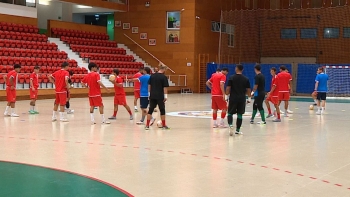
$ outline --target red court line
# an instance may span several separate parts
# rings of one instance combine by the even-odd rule
[[[17,164],[25,165],[37,167],[49,169],[66,173],[68,173],[76,175],[87,178],[93,180],[94,180],[101,183],[109,186],[123,193],[129,197],[134,197],[133,195],[123,189],[112,184],[97,178],[82,174],[66,170],[55,168],[49,167],[33,164],[17,162],[12,161],[0,160],[0,162],[12,163]]]

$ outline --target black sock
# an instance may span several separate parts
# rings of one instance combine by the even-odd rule
[[[70,108],[70,104],[68,100],[66,103],[66,108],[69,109]]]
[[[236,125],[237,131],[239,131],[242,125],[243,119],[239,117],[237,117]]]

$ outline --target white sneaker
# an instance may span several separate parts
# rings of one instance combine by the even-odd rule
[[[110,124],[112,123],[108,121],[104,121],[100,124]]]
[[[7,112],[4,112],[4,116],[9,116],[11,115]]]
[[[284,117],[288,117],[288,114],[286,113],[284,113]]]
[[[214,123],[213,126],[213,128],[218,128],[220,126],[218,124]]]
[[[67,114],[73,114],[74,112],[74,110],[72,109],[67,109]]]
[[[233,126],[231,126],[233,125],[229,126],[229,135],[232,136],[233,136],[234,132],[233,130],[234,130]]]
[[[14,117],[19,117],[19,115],[14,113],[13,113],[9,116]]]
[[[56,117],[52,117],[52,122],[58,121],[57,120],[57,118]]]
[[[322,111],[318,110],[316,113],[316,115],[321,115],[322,113]]]
[[[69,122],[68,119],[64,118],[60,119],[60,122]]]
[[[142,125],[146,124],[142,121],[140,121],[135,123],[138,125]]]
[[[293,111],[292,111],[288,109],[287,111],[288,112],[286,113],[293,114]]]

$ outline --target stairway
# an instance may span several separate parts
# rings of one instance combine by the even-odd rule
[[[125,50],[127,55],[132,55],[136,61],[136,62],[140,62],[144,64],[145,67],[150,67],[151,69],[151,66],[142,59],[136,54],[127,47],[126,45],[118,43],[118,48],[121,48]]]
[[[67,54],[69,59],[73,59],[77,61],[79,67],[83,67],[87,69],[88,71],[88,63],[85,63],[82,58],[81,59],[77,53],[72,51],[68,45],[63,42],[58,38],[48,38],[49,42],[54,43],[57,45],[59,50],[61,51],[65,51]]]

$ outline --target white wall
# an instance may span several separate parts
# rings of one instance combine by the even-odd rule
[[[0,13],[2,14],[13,15],[27,17],[33,18],[37,18],[37,8],[23,6],[17,5],[8,4],[4,3],[0,3]]]
[[[62,4],[61,2],[53,1],[49,1],[48,4],[49,5],[45,5],[37,4],[38,14],[37,12],[38,20],[38,27],[41,29],[47,29],[47,20],[60,20],[59,17],[63,18],[62,17]]]

